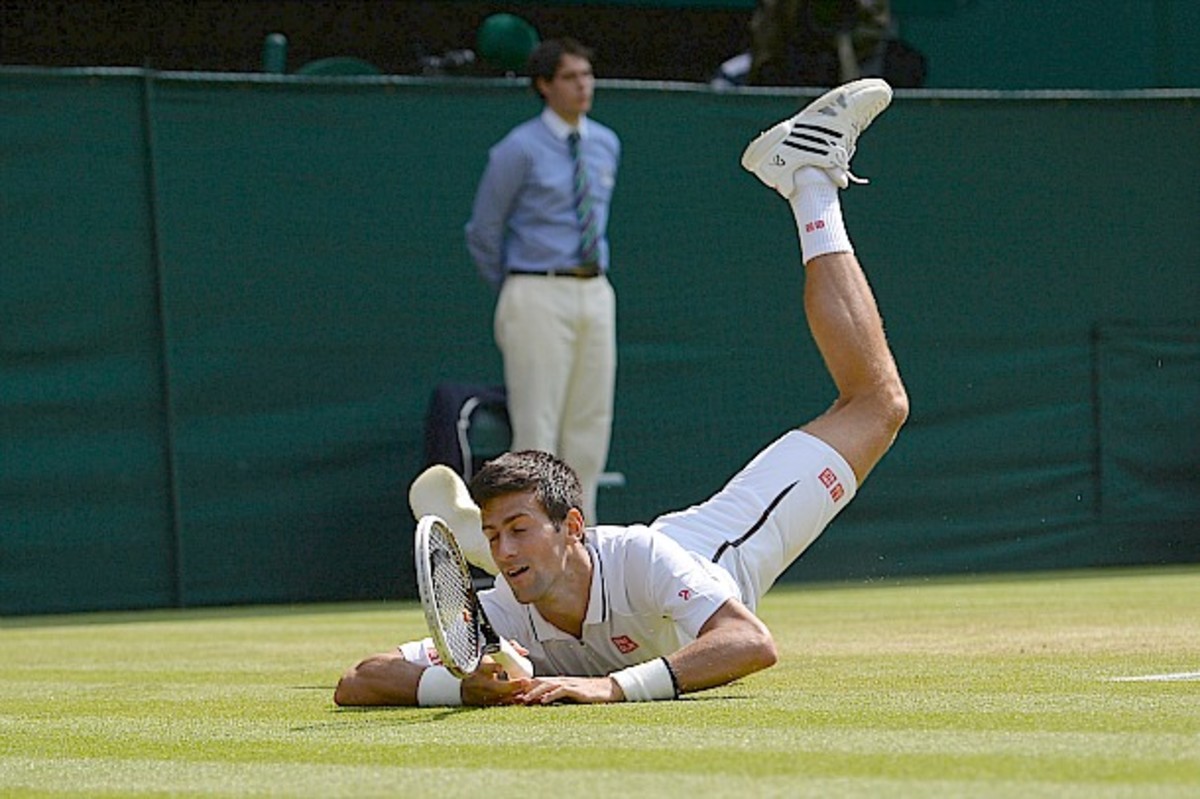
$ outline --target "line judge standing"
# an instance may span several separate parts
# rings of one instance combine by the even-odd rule
[[[467,245],[482,277],[498,291],[493,332],[503,360],[514,451],[533,449],[555,453],[579,474],[584,494],[584,514],[590,523],[596,522],[597,483],[606,463],[612,428],[616,371],[616,307],[614,291],[608,279],[609,251],[606,230],[620,155],[620,140],[612,130],[589,117],[595,87],[591,51],[571,38],[542,41],[530,54],[528,66],[533,88],[544,101],[541,114],[518,125],[491,149],[466,228]]]

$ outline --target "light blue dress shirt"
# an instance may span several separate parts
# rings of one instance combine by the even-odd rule
[[[472,215],[465,228],[468,249],[482,277],[497,289],[509,270],[542,272],[578,267],[581,232],[573,201],[573,165],[566,138],[573,129],[547,107],[540,115],[517,126],[489,150],[489,158],[474,201]],[[606,230],[620,155],[620,140],[611,129],[584,116],[579,125],[581,155],[586,166],[600,233],[599,267],[606,272],[609,265],[609,247]]]

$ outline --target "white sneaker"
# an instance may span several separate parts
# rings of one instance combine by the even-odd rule
[[[847,83],[821,96],[794,116],[777,124],[761,134],[744,151],[741,161],[743,167],[786,198],[790,198],[795,192],[793,177],[797,169],[808,165],[824,169],[838,186],[846,188],[849,182],[867,183],[849,172],[849,162],[855,151],[858,137],[889,104],[892,98],[892,89],[883,79],[869,78]]]
[[[450,529],[464,556],[469,562],[495,576],[499,570],[490,553],[490,547],[482,531],[481,511],[471,498],[467,487],[459,475],[446,465],[436,464],[428,468],[415,478],[409,489],[409,502],[414,518],[419,520],[425,515],[435,515],[442,519]]]

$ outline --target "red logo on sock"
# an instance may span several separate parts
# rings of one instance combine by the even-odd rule
[[[818,219],[814,221],[810,222],[805,225],[805,231],[808,233],[812,233],[817,230],[824,229],[826,225],[823,220]]]

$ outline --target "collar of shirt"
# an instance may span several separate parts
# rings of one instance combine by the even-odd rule
[[[577,131],[581,139],[588,139],[588,119],[585,115],[581,116],[577,127],[573,127],[548,107],[542,110],[541,118],[555,137],[561,141],[566,141],[570,133]]]
[[[598,552],[591,543],[587,543],[587,549],[593,565],[588,606],[583,623],[584,628],[599,624],[606,620],[608,606],[604,576],[603,565]],[[575,640],[574,636],[558,628],[544,619],[532,604],[528,608],[532,624],[537,640],[542,641],[553,639],[566,639]]]

